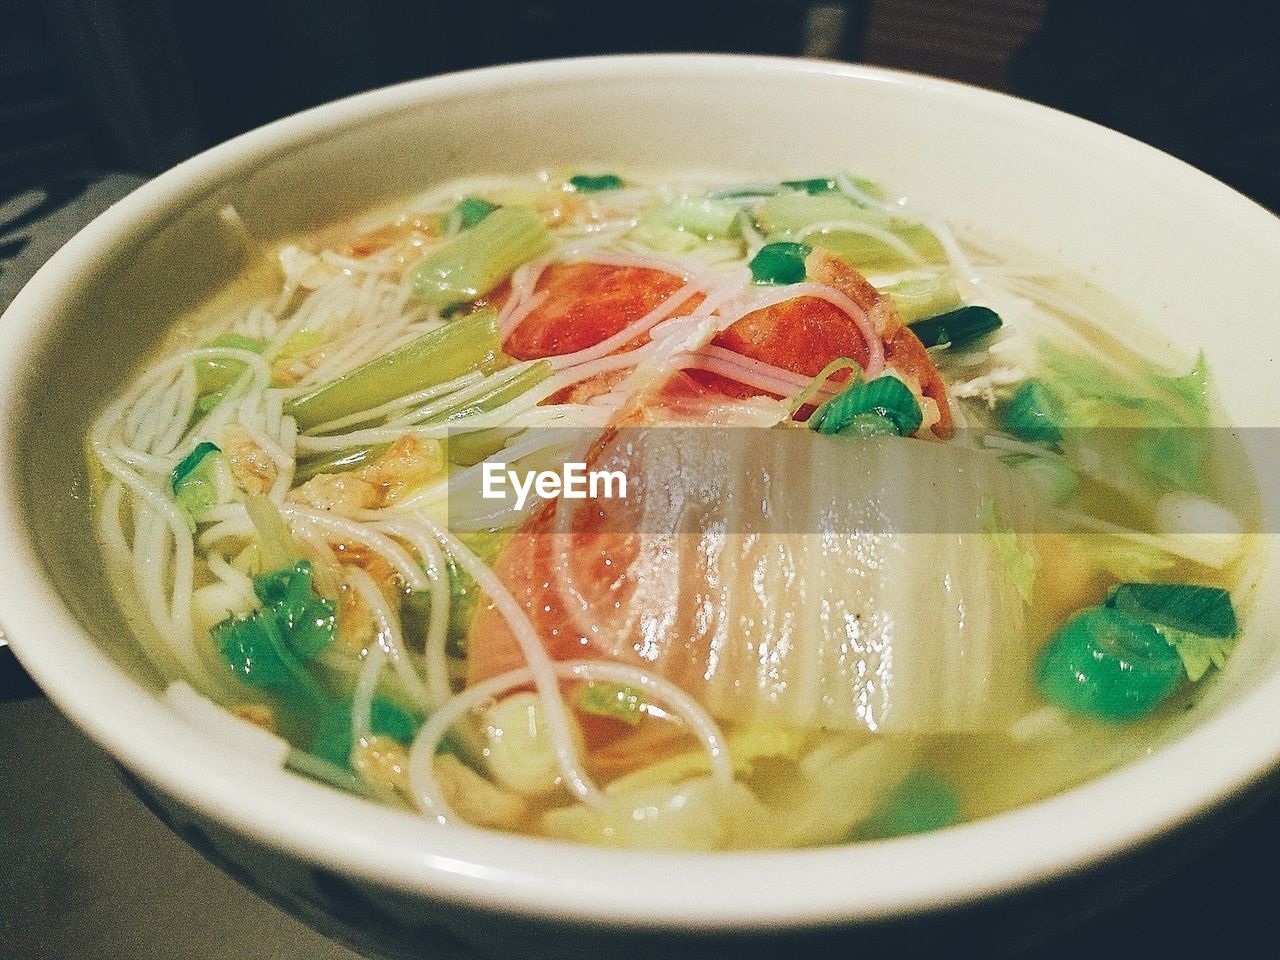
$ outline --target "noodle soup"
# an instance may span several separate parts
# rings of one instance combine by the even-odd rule
[[[1222,482],[1210,372],[1201,359],[1168,357],[1109,335],[1084,285],[963,235],[871,182],[844,174],[766,183],[586,170],[462,181],[266,252],[237,285],[188,318],[96,421],[89,439],[100,539],[118,601],[178,708],[235,730],[240,741],[300,773],[436,820],[628,848],[728,849],[836,844],[935,830],[1044,797],[1112,768],[1166,738],[1230,655],[1252,566],[1250,488]],[[554,472],[573,462],[623,476],[628,493],[490,501],[481,490],[486,468]]]

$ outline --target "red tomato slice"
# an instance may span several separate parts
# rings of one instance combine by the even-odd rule
[[[678,276],[650,268],[582,263],[548,265],[535,288],[548,294],[547,298],[525,318],[506,340],[503,350],[513,357],[523,360],[563,355],[591,347],[609,338],[648,313],[683,286],[685,282]],[[648,341],[646,333],[621,349],[631,349]]]

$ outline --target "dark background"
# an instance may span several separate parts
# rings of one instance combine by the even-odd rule
[[[457,0],[445,3],[404,0],[0,0],[0,199],[41,188],[45,199],[8,223],[0,207],[0,272],[28,244],[42,217],[108,171],[150,175],[230,136],[307,106],[399,80],[474,66],[558,56],[629,51],[730,51],[819,56],[904,68],[1012,92],[1098,121],[1180,156],[1273,209],[1280,209],[1280,71],[1276,3],[1257,0],[1134,2],[1091,0],[649,0]],[[122,906],[115,928],[99,932],[118,952],[90,946],[91,933],[68,929],[46,942],[49,957],[192,956],[179,940],[202,944],[201,956],[219,956],[216,937],[229,936],[223,956],[240,958],[245,948],[228,930],[251,931],[262,957],[330,957],[319,941],[196,861],[116,784],[108,763],[50,710],[5,649],[0,647],[0,739],[6,748],[0,788],[6,835],[0,836],[0,958],[29,924],[101,923],[79,900],[103,895],[97,875],[66,879],[66,860],[80,850],[147,864],[141,879],[121,880],[118,894],[141,899],[143,915],[176,931],[141,948],[144,924]],[[1256,809],[1220,842],[1114,910],[1023,954],[1023,960],[1280,956],[1268,932],[1279,889],[1280,801]],[[67,785],[58,760],[44,766],[50,808],[85,817],[85,796],[99,801],[78,834],[18,835],[23,819],[12,785],[40,774],[19,767],[41,759],[47,744],[59,744],[101,786]],[[212,898],[199,923],[170,882]],[[38,878],[34,888],[3,884],[14,876]]]
[[[1185,158],[1274,209],[1280,206],[1280,59],[1276,54],[1278,14],[1274,0],[691,0],[193,0],[0,0],[0,195],[84,171],[111,169],[153,173],[236,133],[316,103],[412,77],[496,63],[580,54],[657,50],[734,51],[823,56],[900,67],[1005,90],[1100,121]]]

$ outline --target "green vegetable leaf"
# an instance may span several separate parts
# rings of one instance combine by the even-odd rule
[[[277,619],[271,611],[260,609],[244,617],[224,620],[212,629],[212,637],[216,646],[237,676],[249,685],[281,695],[299,695],[313,701],[324,702],[327,697],[320,685],[285,644]]]
[[[1151,583],[1131,582],[1116,586],[1106,604],[1154,624],[1211,637],[1229,638],[1238,635],[1238,625],[1230,594],[1223,588],[1191,584]]]
[[[645,709],[645,703],[639,691],[629,685],[608,683],[588,682],[583,688],[578,701],[578,708],[584,713],[618,720],[630,726],[637,726],[643,717]]]
[[[1189,680],[1193,682],[1200,681],[1212,665],[1220,670],[1225,669],[1228,658],[1238,641],[1236,637],[1211,637],[1173,628],[1159,624],[1154,624],[1155,629],[1176,651],[1180,657]]]
[[[347,698],[333,703],[320,717],[309,753],[339,767],[347,767],[355,744],[351,722],[352,716],[352,700]],[[423,721],[388,698],[375,694],[370,703],[370,733],[389,737],[406,746],[411,743]]]
[[[312,660],[325,650],[333,640],[336,628],[336,611],[333,602],[316,594],[313,585],[313,570],[310,561],[302,560],[287,568],[254,578],[254,590],[266,609],[274,614],[282,636],[292,651],[305,660]]]
[[[1033,598],[1038,564],[1034,553],[1022,545],[1016,532],[1006,527],[1001,519],[993,497],[986,493],[981,500],[979,520],[985,536],[993,545],[1010,581],[1025,604],[1030,604]]]
[[[1150,623],[1178,651],[1190,680],[1198,682],[1212,665],[1223,669],[1238,634],[1238,624],[1229,593],[1221,588],[1188,584],[1126,583],[1114,588],[1105,605],[1124,611],[1131,616]]]

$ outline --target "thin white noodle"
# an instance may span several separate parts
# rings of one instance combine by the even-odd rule
[[[430,717],[420,730],[409,752],[408,771],[413,799],[423,813],[442,826],[450,823],[457,818],[445,800],[434,775],[434,757],[442,739],[455,724],[481,704],[511,689],[534,681],[534,671],[524,666],[469,687]],[[732,762],[725,739],[715,722],[698,703],[672,683],[636,667],[609,661],[576,660],[554,664],[557,687],[560,679],[613,682],[629,685],[652,694],[667,704],[687,724],[703,745],[709,756],[713,776],[722,786],[731,783],[734,775]]]
[[[406,689],[424,711],[432,707],[432,698],[412,663],[404,646],[398,618],[392,610],[381,590],[366,571],[353,565],[344,565],[343,572],[349,584],[357,593],[369,609],[377,626],[377,645],[383,649]]]
[[[582,767],[575,742],[575,725],[560,694],[554,666],[529,618],[519,603],[493,571],[451,533],[424,515],[419,520],[426,525],[458,564],[475,582],[478,589],[486,595],[508,625],[522,652],[537,692],[542,697],[549,735],[554,748],[558,768],[568,788],[583,801],[593,805],[603,803],[603,796]]]

